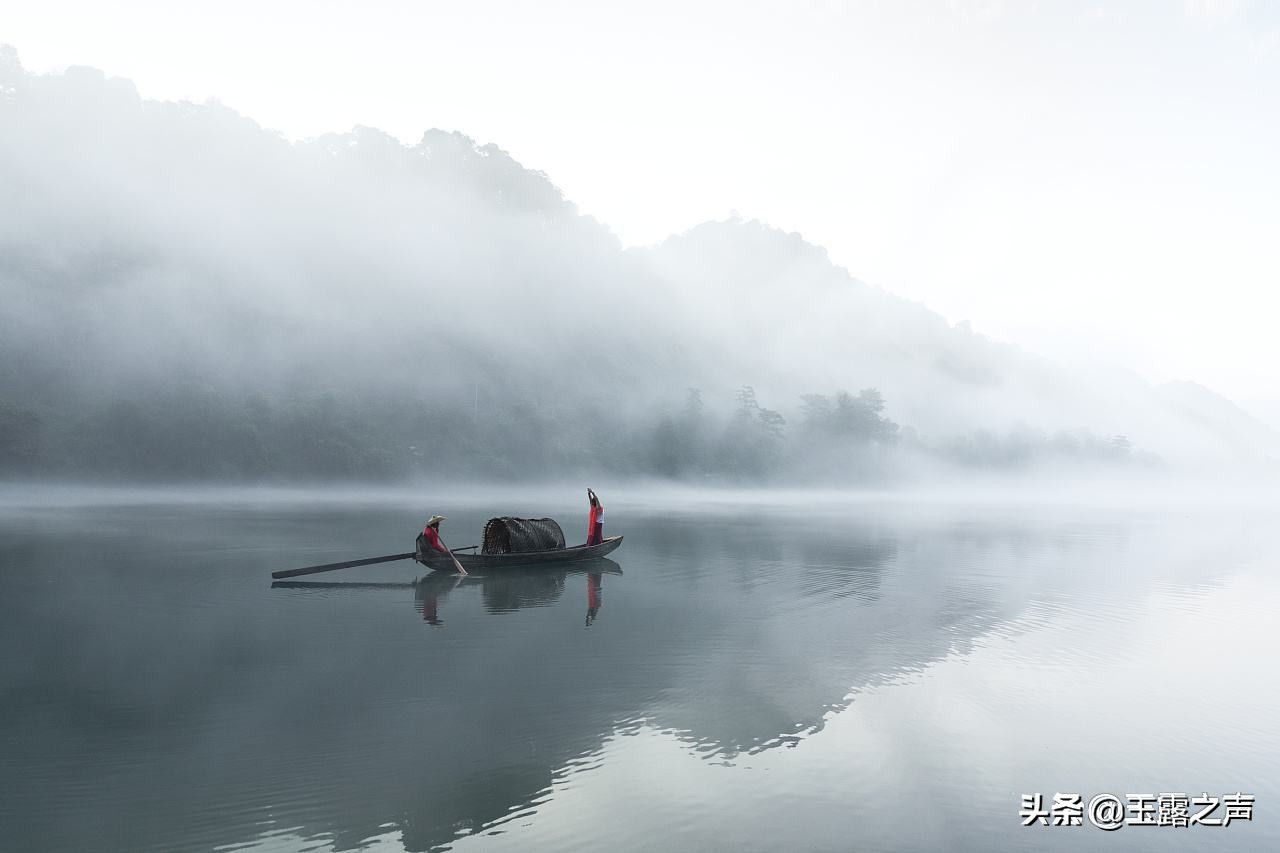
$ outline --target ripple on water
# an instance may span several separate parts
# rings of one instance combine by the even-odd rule
[[[638,849],[653,841],[691,849],[827,849],[853,838],[870,849],[1014,849],[1002,827],[1012,793],[1031,785],[1232,785],[1277,797],[1276,688],[1265,675],[1277,636],[1271,540],[1220,527],[1153,520],[914,516],[902,511],[813,520],[799,512],[763,525],[756,511],[687,520],[633,513],[617,558],[624,575],[476,579],[428,594],[409,584],[412,564],[373,567],[332,586],[270,588],[269,570],[381,552],[396,532],[375,514],[212,513],[118,509],[87,524],[6,534],[5,554],[21,554],[0,576],[0,675],[5,675],[0,849],[101,850],[102,826],[130,850]],[[77,549],[87,528],[103,538],[91,566]],[[350,546],[327,553],[315,544],[347,537]],[[931,806],[924,818],[910,810],[923,796]]]

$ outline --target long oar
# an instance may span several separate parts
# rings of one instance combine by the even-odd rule
[[[274,572],[271,575],[273,579],[278,579],[324,572],[378,563],[410,559],[415,556],[415,551],[406,553],[335,563],[318,565]]]
[[[466,576],[469,574],[454,555],[452,551],[448,549],[448,546],[443,543],[443,540],[440,541],[441,546],[445,548],[445,551],[453,562],[459,576]]]
[[[417,584],[409,582],[331,582],[281,580],[272,582],[271,589],[318,590],[339,590],[343,591],[362,590],[415,589]]]

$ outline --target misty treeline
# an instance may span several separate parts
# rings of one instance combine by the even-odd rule
[[[1171,394],[1122,371],[1065,370],[860,282],[799,236],[740,219],[704,224],[651,248],[625,250],[606,226],[580,213],[543,174],[526,169],[500,148],[436,129],[409,146],[369,127],[292,144],[222,105],[143,101],[131,83],[83,67],[45,76],[26,73],[12,48],[0,48],[0,469],[8,475],[182,479],[386,478],[431,476],[540,477],[601,473],[731,481],[864,482],[919,475],[935,466],[1010,470],[1046,464],[1146,464],[1175,455],[1252,458],[1269,439],[1212,392]]]
[[[758,402],[753,388],[743,386],[724,415],[708,408],[699,389],[689,389],[682,408],[623,424],[600,408],[584,407],[549,413],[531,406],[466,407],[432,407],[388,399],[340,401],[332,394],[273,402],[260,393],[234,401],[192,388],[107,404],[70,424],[46,424],[34,410],[0,406],[0,463],[7,474],[93,475],[163,480],[177,478],[270,479],[466,476],[517,478],[601,473],[727,483],[790,482],[884,482],[910,475],[912,464],[927,458],[953,466],[1016,470],[1047,462],[1156,464],[1153,455],[1131,453],[1127,437],[1100,438],[1087,432],[1049,436],[1022,428],[1001,436],[982,430],[934,444],[883,416],[884,401],[877,390],[804,395],[796,424]]]

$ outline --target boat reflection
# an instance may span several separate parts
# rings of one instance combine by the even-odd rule
[[[150,514],[122,521],[129,536],[103,538],[99,569],[85,574],[67,538],[16,532],[0,545],[0,566],[19,565],[0,599],[0,647],[22,651],[0,710],[0,790],[0,849],[102,850],[104,825],[114,829],[105,847],[146,853],[181,850],[367,849],[388,833],[390,850],[449,850],[464,836],[516,832],[567,786],[585,791],[587,775],[561,787],[620,734],[658,733],[661,750],[673,738],[700,760],[750,765],[751,756],[822,736],[829,721],[864,696],[981,649],[987,637],[1001,638],[1095,602],[1094,590],[1139,589],[1150,580],[1204,583],[1202,565],[1189,560],[1185,576],[1143,572],[1220,534],[1188,530],[1188,547],[1159,527],[1087,525],[1077,521],[858,519],[801,516],[766,524],[754,513],[656,514],[635,518],[633,546],[643,565],[594,631],[578,630],[601,617],[603,574],[622,574],[612,561],[471,576],[434,575],[417,584],[361,581],[396,575],[345,573],[346,582],[285,581],[264,596],[260,580],[267,563],[236,567],[246,553],[220,550],[223,540],[271,535],[270,556],[287,546],[303,551],[320,536],[374,526],[380,507],[353,516],[348,509],[259,530],[256,520],[214,531],[192,519],[159,532]],[[648,771],[640,740],[628,740],[613,760],[621,771]],[[580,823],[582,846],[597,846],[592,811]],[[867,740],[872,759],[909,743]],[[844,768],[818,763],[820,778],[840,782]],[[56,821],[47,819],[48,803],[71,803]],[[423,640],[422,622],[450,624]],[[930,767],[930,759],[913,752],[906,767]],[[87,713],[49,713],[61,700]],[[174,571],[174,555],[185,556],[191,571]],[[522,618],[489,619],[521,608]]]
[[[278,581],[271,583],[272,588],[300,590],[348,591],[371,590],[413,590],[416,609],[430,626],[444,626],[441,614],[442,601],[459,588],[479,589],[486,612],[494,614],[512,612],[523,608],[548,606],[559,600],[571,578],[582,578],[585,584],[587,604],[585,625],[589,627],[595,622],[603,601],[603,576],[608,575],[622,575],[622,568],[614,561],[606,557],[561,568],[536,568],[488,570],[485,574],[460,575],[442,572],[433,572],[413,582],[346,582]]]

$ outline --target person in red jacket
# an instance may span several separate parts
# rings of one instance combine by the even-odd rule
[[[588,487],[587,492],[590,504],[588,526],[587,545],[599,545],[603,540],[603,508],[594,491]]]
[[[437,551],[448,555],[453,562],[458,573],[464,575],[468,574],[443,542],[439,534],[439,526],[442,521],[446,520],[444,516],[433,515],[424,527],[421,536],[427,545]]]

